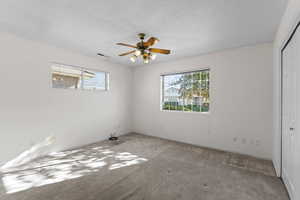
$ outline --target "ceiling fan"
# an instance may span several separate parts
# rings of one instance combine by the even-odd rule
[[[156,58],[156,54],[155,53],[165,54],[169,54],[172,52],[171,51],[166,49],[150,48],[152,46],[156,44],[159,40],[159,39],[155,37],[151,37],[146,41],[144,41],[145,37],[145,34],[143,33],[139,33],[138,36],[139,37],[141,41],[136,44],[137,45],[133,45],[122,43],[117,43],[117,45],[119,45],[133,48],[136,49],[125,53],[120,54],[119,56],[124,56],[128,55],[133,54],[130,58],[130,59],[132,62],[136,62],[137,59],[140,55],[142,58],[144,63],[146,64],[150,62],[150,60],[154,60]]]

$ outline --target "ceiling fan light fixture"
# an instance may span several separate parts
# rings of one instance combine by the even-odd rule
[[[150,56],[151,60],[155,60],[157,56],[156,54],[151,54]]]
[[[134,55],[130,57],[130,59],[134,64],[136,62],[137,56]]]
[[[134,45],[123,43],[117,43],[117,45],[126,46],[126,47],[135,48],[131,51],[126,52],[118,55],[121,56],[126,56],[131,54],[130,60],[134,63],[135,63],[140,56],[143,61],[145,65],[146,64],[153,60],[155,60],[157,56],[156,54],[163,54],[167,55],[171,53],[171,51],[167,49],[153,48],[151,47],[161,40],[155,37],[150,37],[148,40],[144,41],[145,37],[145,34],[143,33],[138,34],[138,35],[141,41]]]
[[[140,56],[141,55],[141,51],[140,50],[136,50],[135,52],[135,56]]]
[[[144,64],[148,64],[149,62],[149,58],[145,58],[147,59],[144,59]]]

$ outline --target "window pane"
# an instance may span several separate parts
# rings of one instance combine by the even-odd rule
[[[182,108],[180,105],[181,100],[180,102],[179,86],[180,86],[179,84],[181,76],[182,75],[173,75],[171,76],[165,76],[164,79],[164,103],[168,105],[168,109],[166,110],[177,110],[181,108]]]
[[[106,90],[106,73],[104,72],[97,72],[89,70],[84,70],[82,74],[83,80],[83,89],[86,90]]]
[[[75,89],[79,89],[80,88],[81,80],[81,71],[82,70],[67,66],[55,65],[53,65],[52,68],[52,87],[55,88]]]
[[[206,70],[206,72],[202,72],[203,74],[201,82],[201,86],[202,90],[201,95],[201,106],[202,112],[208,112],[209,110],[209,74]]]
[[[108,84],[109,74],[105,72],[101,72],[93,70],[85,69],[80,67],[76,67],[60,64],[55,64],[51,66],[52,82],[52,87],[55,88],[75,89],[94,90],[108,90]]]
[[[163,90],[162,107],[163,110],[172,110],[192,112],[209,112],[209,70],[200,71],[187,73],[170,75],[166,75],[162,76]]]
[[[193,74],[191,73],[186,73],[182,75],[183,78],[181,84],[183,98],[185,107],[185,111],[189,111],[188,112],[192,111],[193,92]]]

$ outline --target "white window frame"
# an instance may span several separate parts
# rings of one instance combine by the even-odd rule
[[[211,110],[211,102],[212,104],[211,95],[211,82],[212,84],[211,77],[211,69],[209,68],[203,68],[199,69],[194,69],[182,71],[168,72],[160,74],[160,111],[163,112],[169,112],[180,113],[199,114],[210,114]],[[197,72],[201,72],[202,71],[208,71],[209,73],[209,108],[208,112],[202,112],[177,110],[165,110],[163,109],[164,97],[164,76],[180,74],[191,73]]]
[[[110,80],[109,82],[110,77],[110,73],[106,71],[98,70],[98,69],[82,67],[74,65],[67,64],[56,62],[50,62],[50,85],[51,89],[73,90],[78,91],[84,91],[101,92],[105,92],[109,91],[110,87]],[[59,65],[67,67],[69,67],[80,70],[81,72],[81,78],[84,71],[91,71],[103,73],[105,74],[105,89],[89,90],[83,88],[83,81],[81,81],[80,86],[78,89],[66,88],[61,88],[53,87],[52,72],[52,66],[55,65]],[[81,79],[83,80],[82,77]]]

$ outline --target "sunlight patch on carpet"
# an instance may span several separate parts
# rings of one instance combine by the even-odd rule
[[[146,158],[143,158],[128,152],[115,152],[110,150],[108,146],[98,146],[96,147],[87,147],[83,149],[53,153],[25,165],[19,166],[8,171],[4,171],[2,175],[2,180],[7,193],[13,193],[23,191],[32,188],[60,182],[81,177],[100,170],[101,169],[112,170],[139,164],[148,161]]]

